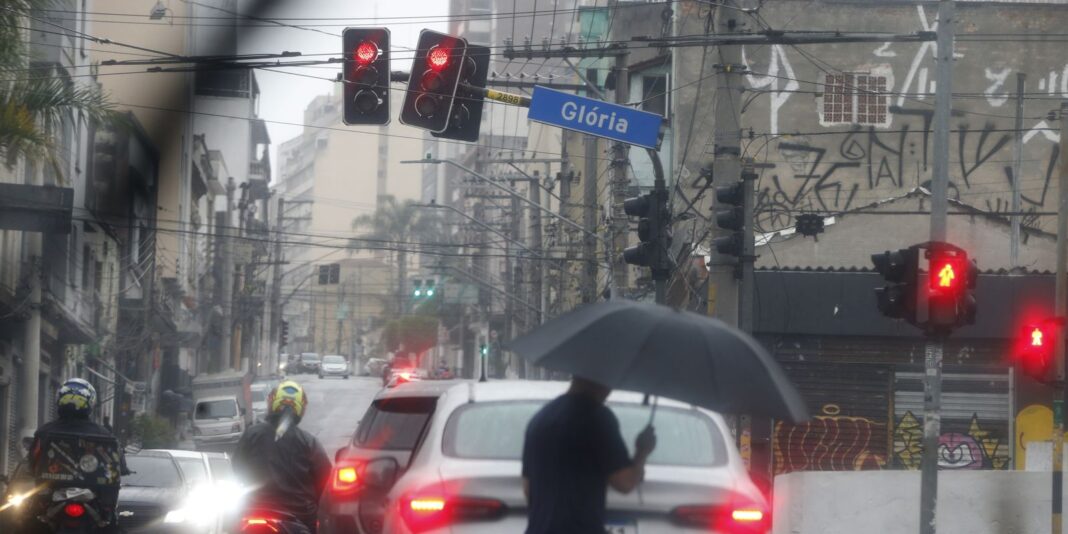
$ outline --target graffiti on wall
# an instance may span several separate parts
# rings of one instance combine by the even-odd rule
[[[939,468],[960,470],[975,469],[1004,469],[1008,467],[1009,453],[1005,440],[992,431],[984,428],[980,423],[977,415],[973,414],[966,432],[950,431],[944,432],[939,436],[938,453]],[[923,448],[923,430],[922,425],[912,412],[906,412],[898,422],[894,430],[894,456],[897,466],[913,470],[920,468]]]
[[[780,421],[776,423],[773,439],[774,463],[775,474],[802,471],[826,470],[833,471],[881,469],[887,464],[886,443],[887,423],[864,417],[842,415],[839,405],[827,404],[822,407],[822,414],[814,417],[806,423],[794,425]]]
[[[870,62],[852,60],[858,73],[881,73],[891,94],[882,97],[891,117],[890,124],[865,124],[862,120],[828,138],[821,104],[822,78],[811,80],[812,74],[799,74],[797,55],[779,45],[743,51],[743,61],[750,68],[746,81],[747,87],[766,94],[767,123],[752,125],[757,133],[745,151],[764,164],[758,187],[756,210],[759,231],[772,231],[793,226],[796,215],[804,211],[834,212],[845,211],[906,193],[915,187],[930,187],[933,110],[929,101],[934,90],[933,63],[937,44],[926,42],[912,45],[885,43],[872,49]],[[1011,190],[1018,177],[1013,176],[1013,116],[1009,102],[1017,70],[1007,65],[983,65],[979,54],[972,53],[971,63],[981,72],[975,98],[966,101],[952,115],[950,148],[951,170],[950,197],[997,214],[1010,211]],[[1036,215],[1048,207],[1051,181],[1059,161],[1059,135],[1047,121],[1033,116],[1027,119],[1021,185],[1025,226],[1036,227],[1052,224]],[[1045,91],[1053,95],[1068,95],[1068,63],[1029,79],[1028,91]],[[937,27],[934,16],[917,4],[918,31]],[[790,123],[811,125],[812,132],[790,131]],[[856,100],[851,110],[870,105]],[[910,46],[911,58],[897,50]],[[815,108],[811,107],[813,99],[802,94],[814,92]]]

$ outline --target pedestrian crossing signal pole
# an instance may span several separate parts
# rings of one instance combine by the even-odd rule
[[[1061,398],[1055,398],[1053,402],[1054,419],[1053,438],[1052,509],[1052,533],[1059,534],[1063,532],[1062,514],[1063,502],[1063,448],[1065,428],[1064,419],[1064,401],[1068,394],[1068,387],[1065,383],[1066,372],[1064,328],[1057,328],[1054,338],[1054,366],[1056,370],[1056,381]],[[1055,314],[1057,318],[1064,318],[1068,313],[1068,158],[1062,157],[1060,162],[1058,224],[1057,231],[1055,297]],[[1060,106],[1060,117],[1061,139],[1068,139],[1065,135],[1068,131],[1068,101]]]

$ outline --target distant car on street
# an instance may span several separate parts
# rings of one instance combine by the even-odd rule
[[[385,367],[388,363],[385,359],[379,358],[369,358],[365,364],[363,374],[366,376],[381,376]]]
[[[337,451],[330,484],[325,492],[319,508],[320,534],[381,534],[385,502],[383,493],[367,492],[360,484],[360,473],[369,459],[386,456],[395,459],[400,466],[405,466],[425,430],[437,403],[437,397],[457,382],[438,381],[413,383],[379,392],[361,420],[348,445]]]
[[[193,440],[197,450],[221,448],[227,448],[236,445],[245,429],[244,411],[240,406],[236,397],[232,395],[207,397],[197,400],[194,407],[192,424],[193,428]]]
[[[387,489],[379,499],[384,514],[381,533],[465,534],[521,532],[525,529],[527,509],[521,482],[521,457],[527,423],[543,405],[568,389],[564,382],[497,381],[493,382],[454,382],[436,397],[431,418],[413,426],[425,432],[410,460],[386,452],[365,459],[356,480],[375,480],[374,486]],[[627,495],[608,491],[606,530],[615,534],[644,534],[718,532],[765,534],[770,528],[768,502],[750,479],[720,414],[661,398],[655,417],[658,444],[647,464],[644,482],[637,492]],[[607,405],[615,413],[628,448],[649,420],[651,407],[642,405],[642,394],[619,391],[610,395]],[[397,387],[396,392],[434,382]],[[376,493],[365,487],[364,496]]]
[[[321,364],[318,374],[319,379],[329,376],[339,376],[347,380],[351,375],[349,365],[345,357],[340,355],[324,355]]]
[[[320,370],[321,362],[320,355],[317,353],[302,353],[300,357],[300,367],[298,372],[303,373],[316,373]]]

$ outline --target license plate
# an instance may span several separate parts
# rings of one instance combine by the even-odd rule
[[[608,534],[637,534],[638,532],[636,522],[632,521],[618,521],[607,523],[605,529]]]

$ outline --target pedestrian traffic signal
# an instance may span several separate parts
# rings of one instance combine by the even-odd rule
[[[441,132],[431,132],[434,137],[474,142],[478,140],[484,103],[484,97],[481,89],[485,88],[489,70],[490,56],[490,49],[485,46],[467,44],[467,53],[460,71],[459,85],[456,90],[451,112],[446,129]]]
[[[1055,381],[1055,345],[1058,325],[1055,320],[1048,319],[1044,321],[1026,324],[1021,330],[1017,338],[1015,352],[1022,369],[1025,374],[1040,382],[1049,383]]]
[[[871,259],[876,270],[888,284],[875,290],[878,308],[883,315],[890,318],[907,320],[910,324],[916,324],[916,295],[918,246],[871,255]]]
[[[726,234],[716,238],[711,241],[719,254],[740,257],[744,254],[744,233],[746,228],[745,213],[745,180],[730,185],[715,187],[715,195],[717,206],[723,206],[715,212],[716,223],[719,228],[730,231]]]
[[[288,345],[289,326],[288,321],[282,319],[280,326],[280,337],[279,341],[280,347],[284,347]]]
[[[366,124],[387,124],[390,120],[390,100],[389,96],[390,70],[390,31],[386,28],[346,28],[342,34],[343,46],[343,120],[345,124],[355,125]]]
[[[928,313],[927,320],[928,330],[936,330],[946,332],[960,326],[974,324],[976,311],[976,303],[973,292],[976,286],[979,271],[974,261],[969,259],[966,251],[951,244],[940,242],[930,242],[927,249],[928,267],[927,307]]]
[[[671,264],[669,252],[671,243],[670,224],[670,214],[667,205],[667,196],[666,191],[655,190],[639,196],[627,199],[623,202],[624,211],[628,216],[639,217],[638,232],[639,244],[623,250],[623,259],[627,264],[650,267],[653,280],[666,280],[670,276]]]
[[[464,39],[430,30],[423,30],[420,34],[411,69],[400,120],[403,124],[439,133],[444,132],[448,127],[453,111],[457,89],[467,54],[467,44]]]

